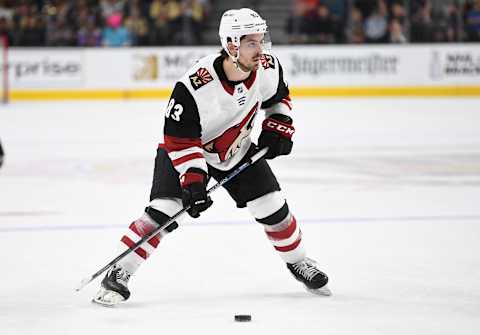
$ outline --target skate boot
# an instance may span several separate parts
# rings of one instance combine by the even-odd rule
[[[129,272],[117,265],[114,265],[107,273],[105,277],[101,283],[101,287],[94,298],[93,298],[92,302],[105,306],[109,307],[113,307],[119,303],[127,300],[130,296],[130,292],[127,286],[131,275]]]
[[[328,287],[327,288],[328,279],[327,275],[318,269],[315,261],[306,257],[305,259],[296,263],[291,264],[287,262],[287,267],[296,279],[304,284],[307,290],[312,293],[319,295],[329,296],[332,294]]]

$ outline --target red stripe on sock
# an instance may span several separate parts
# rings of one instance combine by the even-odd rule
[[[129,237],[124,235],[121,240],[121,242],[122,242],[132,249],[133,248],[135,244]],[[148,256],[147,252],[143,249],[140,247],[134,251],[141,257],[146,260]]]
[[[129,227],[137,236],[142,237],[147,234],[149,234],[152,230],[150,227],[145,224],[143,224],[144,229],[145,228],[142,233],[138,230],[137,226],[134,221]],[[160,241],[160,237],[158,234],[147,241],[147,243],[148,243],[155,248],[157,247]]]
[[[301,241],[301,233],[299,237],[294,243],[293,243],[289,245],[280,247],[276,246],[275,247],[276,250],[282,252],[286,252],[291,251],[297,248]]]
[[[295,231],[297,226],[296,224],[296,220],[294,216],[293,215],[289,226],[285,229],[281,231],[271,232],[265,231],[268,236],[270,240],[275,241],[287,239],[291,237]]]
[[[153,237],[146,242],[149,243],[152,247],[156,248],[160,242],[160,239],[159,235],[157,235]]]

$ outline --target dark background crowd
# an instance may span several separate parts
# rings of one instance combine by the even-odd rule
[[[204,20],[208,12],[208,0],[190,0],[184,1],[172,0],[51,0],[0,0],[0,33],[7,36],[11,46],[84,46],[88,47],[103,46],[121,46],[178,45],[201,44]]]
[[[476,42],[480,41],[480,0],[354,0],[350,1],[294,0],[293,11],[288,20],[287,27],[290,43],[395,43]]]
[[[480,0],[239,0],[235,1],[207,0],[0,0],[0,35],[6,37],[10,46],[80,46],[84,47],[107,46],[149,46],[218,44],[217,34],[220,15],[226,9],[247,6],[258,10],[268,21],[274,42],[278,44],[296,43],[309,44],[366,43],[423,43],[446,42],[480,42]]]

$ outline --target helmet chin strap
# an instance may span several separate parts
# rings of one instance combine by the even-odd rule
[[[251,72],[252,71],[245,71],[240,67],[246,67],[242,65],[239,60],[239,48],[237,48],[237,56],[233,56],[229,51],[228,53],[234,64],[236,69],[243,74],[247,74]]]

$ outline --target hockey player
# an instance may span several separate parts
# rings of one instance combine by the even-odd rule
[[[290,154],[292,147],[292,107],[288,88],[284,81],[282,68],[277,58],[269,52],[269,38],[266,22],[253,10],[244,8],[237,10],[228,10],[222,15],[219,31],[222,47],[221,53],[209,55],[201,59],[176,83],[165,113],[164,143],[159,145],[155,162],[154,175],[149,204],[142,217],[133,222],[121,240],[121,248],[131,247],[143,236],[149,233],[184,207],[190,205],[189,215],[196,218],[213,204],[205,190],[210,176],[219,181],[254,154],[257,149],[249,136],[260,109],[266,110],[257,147],[269,147],[265,159]],[[239,208],[247,207],[255,220],[263,226],[267,236],[293,276],[305,285],[307,289],[317,294],[330,295],[327,276],[318,269],[314,261],[306,257],[301,231],[297,222],[281,192],[280,187],[266,160],[261,159],[230,181],[224,186]],[[138,268],[155,250],[163,237],[179,226],[176,222],[165,231],[154,237],[109,269],[93,301],[108,306],[114,305],[129,298],[128,281]]]

